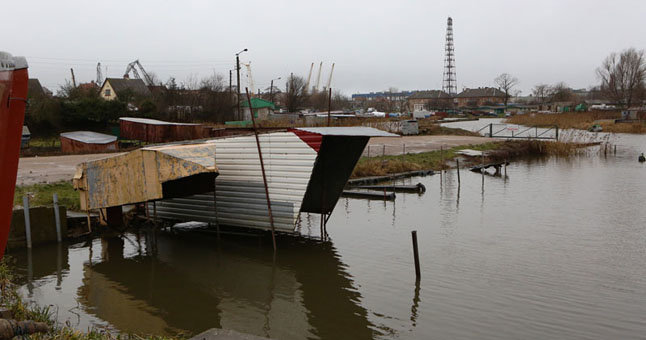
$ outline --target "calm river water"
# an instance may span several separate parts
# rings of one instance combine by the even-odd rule
[[[454,169],[441,175],[406,180],[411,183],[423,182],[427,189],[426,194],[398,194],[394,203],[341,198],[328,225],[331,243],[284,237],[278,239],[278,255],[273,259],[270,239],[226,236],[219,241],[212,235],[154,233],[97,239],[85,243],[45,246],[12,254],[26,280],[20,291],[29,299],[41,305],[53,305],[59,320],[83,329],[92,326],[112,328],[121,331],[165,334],[196,333],[215,326],[278,339],[361,339],[382,338],[419,339],[426,338],[449,339],[643,339],[646,332],[646,166],[637,162],[638,153],[646,150],[646,136],[624,135],[612,139],[618,146],[617,154],[602,155],[591,149],[590,154],[568,159],[551,158],[513,162],[507,169],[507,177],[483,176],[463,170],[459,187]],[[422,272],[421,282],[416,286],[411,246],[411,230],[418,230]],[[303,215],[302,234],[314,236],[318,235],[318,218]],[[461,123],[466,127],[482,127],[486,121]]]

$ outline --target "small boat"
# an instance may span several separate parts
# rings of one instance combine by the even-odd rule
[[[26,104],[28,81],[27,63],[25,57],[13,57],[10,53],[0,52],[0,189],[0,259],[3,256],[8,238],[13,207],[14,194],[23,129],[24,116]]]

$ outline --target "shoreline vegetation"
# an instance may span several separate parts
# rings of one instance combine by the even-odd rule
[[[601,125],[603,132],[620,133],[646,134],[646,121],[637,121],[621,122],[615,123],[615,120],[621,118],[621,112],[596,112],[573,112],[549,114],[543,113],[531,113],[515,115],[506,119],[506,123],[530,126],[543,126],[545,127],[557,125],[561,129],[570,129],[587,130],[596,124]]]
[[[508,161],[519,157],[536,156],[559,156],[564,157],[577,155],[585,153],[585,148],[600,143],[561,141],[521,140],[507,141],[494,142],[477,145],[468,145],[455,147],[440,151],[441,150],[412,154],[369,157],[362,157],[353,171],[351,178],[388,175],[398,173],[419,170],[438,170],[451,168],[454,166],[446,164],[450,161],[454,162],[457,157],[464,158],[461,168],[476,164]],[[484,158],[463,156],[456,152],[463,149],[471,149],[485,152]]]

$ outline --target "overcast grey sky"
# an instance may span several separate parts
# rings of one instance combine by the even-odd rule
[[[272,78],[282,76],[279,86],[290,72],[306,77],[311,63],[325,62],[321,80],[326,79],[331,62],[336,63],[332,86],[346,93],[378,91],[393,87],[403,90],[441,88],[446,17],[453,16],[458,87],[492,86],[494,77],[506,71],[520,79],[519,88],[527,95],[535,84],[563,81],[575,88],[596,84],[595,70],[609,53],[631,47],[646,48],[646,1],[553,0],[533,1],[356,1],[352,0],[300,1],[193,1],[133,0],[129,1],[39,0],[3,1],[2,7],[0,50],[29,57],[31,75],[53,90],[70,78],[69,68],[74,67],[78,83],[95,79],[96,62],[101,61],[110,77],[121,77],[129,61],[139,59],[147,70],[155,73],[164,81],[173,76],[181,82],[191,75],[202,77],[217,72],[227,76],[234,65],[234,54],[244,48],[250,49],[241,56],[243,61],[251,61],[253,74],[257,87],[266,87]]]

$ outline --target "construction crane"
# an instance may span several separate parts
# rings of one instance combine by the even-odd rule
[[[248,82],[249,86],[250,92],[252,95],[255,93],[255,87],[252,76],[251,65],[251,61],[248,62],[250,63],[240,63],[242,64],[246,67],[247,71]]]
[[[320,65],[318,72],[317,79],[315,85],[313,89],[314,94],[315,93],[319,91],[320,80],[322,67],[323,62],[321,62]]]
[[[144,77],[144,82],[149,86],[153,86],[154,84],[153,80],[152,79],[145,70],[139,61],[140,60],[136,60],[128,64],[127,68],[124,74],[124,78],[129,78],[129,74],[132,70],[133,75],[138,79],[142,79],[137,70],[137,66],[139,69]]]
[[[311,65],[309,73],[305,87],[305,93],[308,93],[309,91],[309,87],[313,70],[314,64],[315,63],[311,63]]]
[[[327,85],[324,89],[324,90],[328,90],[330,88],[333,74],[334,69],[335,65],[335,63],[332,63],[331,69],[327,83]]]
[[[98,62],[96,68],[96,83],[100,85],[103,81],[103,77],[101,68],[101,64],[102,63]]]

